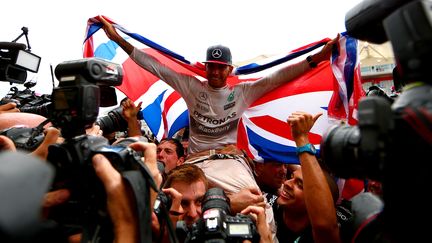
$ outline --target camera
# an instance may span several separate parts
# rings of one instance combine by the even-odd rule
[[[421,195],[431,187],[430,175],[431,165],[425,162],[432,147],[432,74],[430,70],[432,63],[432,0],[381,0],[377,1],[365,0],[347,12],[345,21],[347,32],[352,37],[379,44],[387,40],[391,42],[396,61],[397,78],[405,85],[403,91],[392,103],[382,97],[371,95],[360,100],[358,110],[358,125],[353,127],[343,125],[331,127],[324,135],[321,144],[321,156],[330,169],[340,178],[367,178],[381,181],[383,189],[382,199],[384,204],[382,212],[357,234],[357,238],[352,242],[362,242],[359,235],[371,236],[363,242],[374,242],[378,239],[384,242],[420,242],[429,237],[429,227],[422,223],[423,218],[429,218],[429,203],[425,199],[414,200],[403,195],[405,193],[412,195]],[[408,175],[408,171],[414,172]]]
[[[25,82],[27,78],[27,71],[37,73],[39,69],[41,58],[35,54],[31,53],[31,49],[28,36],[28,27],[21,27],[22,33],[15,39],[11,42],[0,42],[0,81],[6,81],[11,83],[17,83],[21,84]],[[27,45],[20,43],[15,43],[23,36],[25,36],[27,43]]]
[[[255,225],[251,218],[246,215],[238,214],[235,216],[231,216],[230,213],[229,199],[221,188],[211,188],[205,193],[202,205],[202,217],[188,229],[182,220],[177,223],[177,232],[187,232],[186,238],[185,242],[243,242],[243,240],[249,240],[252,242],[259,242],[260,238]]]
[[[170,210],[172,203],[172,199],[161,190],[160,190],[157,195],[153,208],[154,212],[158,218],[159,222],[164,222],[162,221],[166,219],[163,218],[165,212],[167,212]]]
[[[11,42],[0,42],[0,81],[6,81],[12,83],[17,83],[21,84],[25,82],[27,78],[27,71],[37,73],[38,71],[41,59],[40,57],[30,52],[26,45],[21,43],[17,43],[15,41]]]
[[[0,134],[9,138],[14,142],[16,148],[20,150],[25,150],[23,151],[31,152],[35,150],[42,142],[44,138],[44,135],[42,131],[38,129],[38,127],[34,128],[20,127],[11,127],[0,131]]]
[[[2,104],[6,104],[10,102],[14,102],[20,110],[22,112],[37,114],[45,117],[49,116],[51,108],[51,95],[49,94],[38,95],[30,89],[37,83],[28,81],[23,84],[26,88],[20,91],[17,87],[11,87],[9,93],[4,96],[0,101],[0,105]]]
[[[106,203],[106,197],[102,184],[97,177],[92,165],[92,157],[96,154],[102,154],[109,159],[114,168],[123,174],[131,172],[139,175],[132,176],[128,179],[135,194],[135,200],[149,200],[149,190],[145,191],[148,185],[157,190],[156,186],[148,169],[142,162],[140,154],[130,148],[124,143],[113,146],[109,145],[108,140],[103,137],[86,135],[85,129],[92,126],[96,119],[101,105],[110,106],[117,103],[113,86],[121,85],[122,79],[122,70],[120,65],[97,58],[89,58],[64,62],[58,65],[55,70],[56,77],[60,80],[58,87],[54,88],[52,95],[52,111],[50,115],[50,121],[60,129],[65,140],[63,143],[49,146],[47,160],[54,166],[56,173],[54,184],[54,189],[65,188],[70,189],[71,197],[68,202],[50,211],[50,218],[64,226],[70,231],[81,229],[85,238],[82,242],[92,239],[101,242],[112,242],[112,230],[110,221],[105,207]],[[144,207],[146,203],[139,201],[136,207]],[[109,98],[102,101],[100,97]]]
[[[370,96],[362,99],[359,104],[358,115],[358,126],[353,127],[348,125],[332,126],[324,133],[321,145],[321,155],[325,161],[339,177],[348,178],[369,178],[377,180],[383,180],[381,178],[385,161],[391,155],[392,141],[391,137],[395,127],[393,119],[389,119],[393,116],[388,100],[377,96]]]
[[[122,107],[117,107],[108,112],[106,116],[99,117],[96,122],[97,125],[99,125],[104,134],[109,134],[113,132],[120,131],[126,131],[128,126],[127,121],[123,118],[122,111]]]
[[[105,107],[117,104],[115,89],[111,86],[117,86],[121,84],[123,75],[122,67],[117,64],[96,58],[90,58],[88,59],[82,59],[74,61],[69,61],[61,63],[55,68],[55,74],[59,82],[58,87],[54,88],[51,96],[53,105],[50,117],[54,126],[62,128],[62,135],[66,138],[70,138],[78,135],[85,134],[85,129],[91,127],[96,120],[99,112],[99,107]]]

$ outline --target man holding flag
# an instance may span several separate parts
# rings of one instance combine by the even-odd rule
[[[321,51],[296,64],[285,67],[267,76],[252,82],[244,82],[234,85],[228,85],[226,81],[233,69],[230,49],[222,45],[210,46],[207,51],[207,58],[205,62],[207,81],[202,81],[194,76],[180,73],[169,68],[155,58],[136,48],[120,36],[112,25],[104,17],[99,16],[105,32],[109,38],[115,42],[140,66],[167,83],[181,94],[187,105],[190,116],[189,121],[190,132],[189,141],[189,162],[202,162],[198,164],[205,172],[212,184],[223,188],[228,192],[237,192],[244,188],[254,185],[258,188],[252,174],[240,151],[236,148],[238,123],[244,111],[256,100],[266,93],[291,80],[317,66],[320,62],[329,60],[333,45],[338,42],[338,37],[326,44]],[[212,157],[216,154],[223,154],[222,156]],[[230,156],[225,156],[224,150]]]

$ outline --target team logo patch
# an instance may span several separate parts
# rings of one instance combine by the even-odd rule
[[[212,52],[212,57],[218,59],[222,57],[222,51],[219,49],[214,49]]]

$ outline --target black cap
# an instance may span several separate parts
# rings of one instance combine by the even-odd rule
[[[232,65],[232,58],[231,53],[229,48],[221,45],[216,45],[214,46],[210,46],[207,50],[207,54],[206,61],[203,63],[215,63],[228,65]]]

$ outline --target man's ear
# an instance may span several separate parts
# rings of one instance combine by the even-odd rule
[[[255,171],[257,175],[261,175],[259,174],[263,171],[264,165],[263,167],[263,163],[255,163]]]
[[[177,162],[177,166],[182,165],[184,163],[185,159],[185,157],[183,156],[179,158]]]

